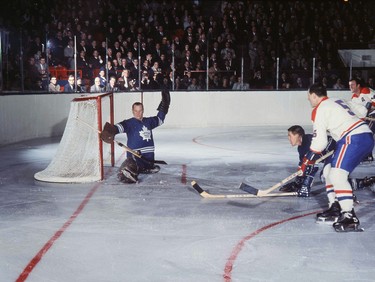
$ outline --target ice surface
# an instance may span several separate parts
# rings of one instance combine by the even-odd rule
[[[287,128],[278,126],[260,127],[201,128],[189,129],[155,129],[154,134],[156,145],[156,158],[167,162],[156,175],[140,175],[140,182],[132,186],[117,182],[116,171],[124,159],[124,149],[116,147],[116,168],[106,167],[106,177],[104,181],[86,184],[58,184],[35,181],[33,175],[47,166],[57,147],[58,139],[36,140],[0,147],[0,281],[14,281],[30,267],[26,281],[124,281],[151,282],[264,281],[373,281],[375,274],[374,216],[375,212],[374,195],[369,189],[355,192],[361,203],[355,208],[365,232],[338,234],[328,225],[315,223],[315,213],[326,207],[327,203],[323,185],[317,177],[313,189],[313,196],[307,199],[292,197],[211,200],[201,198],[190,186],[190,181],[195,180],[212,194],[228,194],[245,193],[237,188],[242,181],[265,190],[296,171],[298,159],[296,148],[291,147],[287,138]],[[374,164],[359,166],[355,173],[359,178],[374,173]]]

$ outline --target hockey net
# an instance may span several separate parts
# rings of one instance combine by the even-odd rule
[[[65,129],[61,140],[55,155],[46,169],[35,174],[34,178],[39,181],[69,183],[80,183],[98,181],[104,179],[104,165],[114,165],[114,145],[105,143],[100,139],[99,135],[103,125],[107,120],[113,124],[114,117],[113,108],[113,93],[106,93],[97,95],[89,95],[73,99],[71,103],[70,111]]]

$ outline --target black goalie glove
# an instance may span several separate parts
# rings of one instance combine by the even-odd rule
[[[171,101],[170,94],[168,89],[164,88],[162,91],[161,96],[162,94],[162,99],[157,109],[157,110],[162,112],[166,114],[168,113],[170,102]]]

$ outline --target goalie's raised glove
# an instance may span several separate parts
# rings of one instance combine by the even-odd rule
[[[102,132],[100,133],[100,137],[103,141],[107,143],[111,143],[114,141],[114,137],[118,132],[118,131],[117,127],[107,122],[106,122]]]
[[[168,89],[164,88],[162,91],[161,96],[162,94],[162,99],[157,109],[159,111],[164,112],[162,113],[167,114],[169,109],[170,101],[171,101],[170,94]]]

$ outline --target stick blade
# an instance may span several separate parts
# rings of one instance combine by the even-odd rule
[[[195,190],[200,194],[202,194],[204,191],[198,184],[197,182],[193,180],[191,183],[191,184],[194,189]]]
[[[254,195],[258,195],[259,190],[257,189],[256,188],[244,183],[241,183],[239,187],[239,189],[240,189],[246,192]]]

